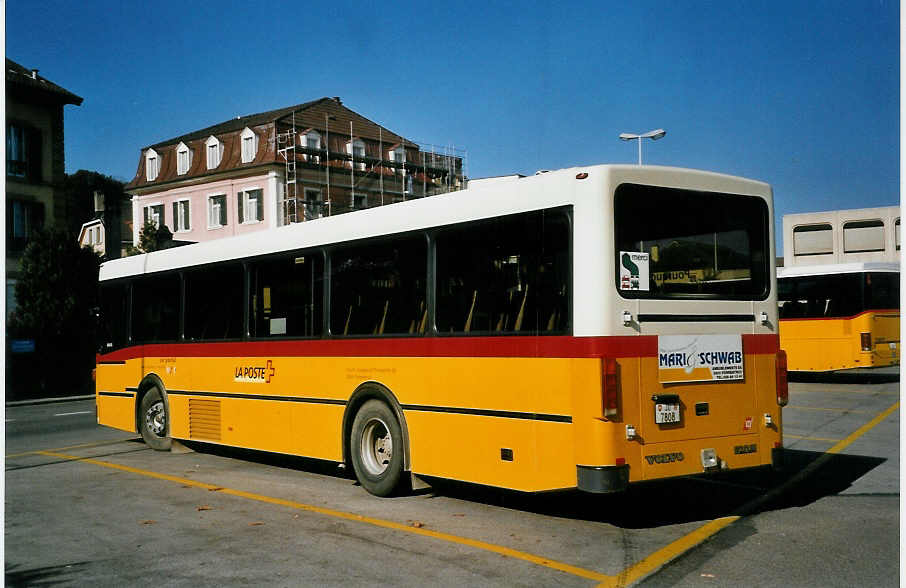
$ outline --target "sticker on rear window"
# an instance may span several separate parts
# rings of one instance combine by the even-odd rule
[[[620,251],[620,290],[632,290],[649,291],[650,266],[650,257],[649,253],[639,252],[632,252]]]

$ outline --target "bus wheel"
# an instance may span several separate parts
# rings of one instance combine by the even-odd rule
[[[389,407],[379,400],[372,399],[364,403],[356,415],[353,423],[350,440],[350,454],[357,480],[370,493],[377,496],[386,497],[403,490],[403,458],[404,452],[402,429],[397,419]]]
[[[166,405],[159,387],[153,386],[142,398],[139,414],[139,429],[146,444],[153,449],[161,451],[169,450],[171,446],[171,439],[169,435],[169,425]]]

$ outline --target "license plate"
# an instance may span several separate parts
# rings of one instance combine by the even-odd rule
[[[671,424],[680,422],[680,404],[663,404],[659,403],[655,405],[655,420],[656,424]]]

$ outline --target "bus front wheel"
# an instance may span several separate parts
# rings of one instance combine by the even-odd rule
[[[371,494],[382,497],[387,497],[404,490],[403,458],[405,451],[401,426],[396,417],[388,406],[379,400],[372,399],[364,403],[357,413],[353,422],[350,439],[350,456],[357,480]]]
[[[142,398],[139,413],[139,430],[146,444],[153,449],[161,451],[169,450],[171,446],[171,438],[169,434],[169,422],[166,403],[159,388],[154,385]]]

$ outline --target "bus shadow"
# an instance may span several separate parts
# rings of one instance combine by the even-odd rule
[[[606,523],[625,528],[647,528],[685,523],[804,506],[825,497],[834,495],[850,487],[852,483],[885,461],[875,457],[831,454],[809,475],[797,480],[796,475],[825,453],[787,449],[783,471],[760,470],[731,472],[634,484],[627,491],[618,494],[598,495],[575,491],[528,494],[456,482],[432,480],[434,494],[550,516]]]
[[[613,494],[592,494],[575,490],[534,493],[527,493],[462,482],[433,478],[426,479],[431,488],[411,493],[430,497],[444,497],[556,517],[606,523],[625,528],[650,528],[804,506],[846,490],[857,480],[887,460],[881,458],[786,449],[784,453],[784,467],[778,471],[767,468],[686,477],[633,484],[625,492]],[[201,453],[354,481],[353,476],[334,462],[195,442],[184,442],[187,447]],[[814,469],[804,476],[799,474],[809,468]]]

